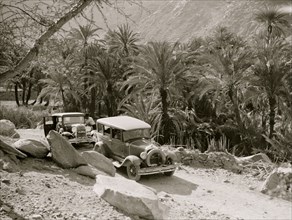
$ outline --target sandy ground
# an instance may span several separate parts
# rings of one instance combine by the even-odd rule
[[[173,220],[178,219],[292,219],[292,206],[291,202],[281,199],[271,197],[258,192],[263,182],[254,177],[250,174],[237,174],[221,169],[206,169],[183,166],[180,166],[172,178],[161,175],[143,176],[139,183],[156,190],[162,203],[170,207],[170,211],[168,219]],[[14,173],[8,173],[0,170],[1,183],[0,206],[1,204],[0,219],[102,219],[132,219],[135,217],[130,216],[115,208],[98,197],[92,190],[96,180],[78,175],[71,170],[64,170],[58,167],[51,161],[47,160],[29,159],[23,160],[20,172]],[[46,140],[41,130],[33,129],[27,130],[19,130],[21,137]],[[125,169],[122,169],[117,171],[117,176],[125,176]]]

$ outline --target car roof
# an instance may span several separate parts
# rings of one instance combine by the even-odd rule
[[[115,116],[113,117],[101,118],[97,120],[97,123],[101,124],[114,128],[127,131],[131,130],[140,129],[147,129],[152,127],[147,123],[139,119],[128,116]]]
[[[85,114],[81,112],[65,112],[61,113],[55,113],[51,115],[54,116],[58,116],[56,117],[60,116],[58,117],[67,116],[84,116]]]

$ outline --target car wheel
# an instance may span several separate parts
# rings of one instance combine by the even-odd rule
[[[172,158],[167,158],[166,163],[164,164],[169,165],[175,164],[174,163],[174,162]],[[172,176],[173,175],[175,171],[171,171],[169,172],[164,172],[164,175],[168,176]]]
[[[127,172],[128,178],[132,180],[139,181],[141,177],[141,175],[138,175],[138,172],[140,168],[138,168],[140,167],[132,163],[131,163],[127,165]]]

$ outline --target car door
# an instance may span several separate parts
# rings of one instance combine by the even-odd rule
[[[111,148],[114,154],[120,157],[124,157],[125,148],[125,144],[122,141],[122,131],[118,129],[113,129],[115,128],[111,129]]]
[[[47,116],[43,118],[44,128],[44,132],[47,137],[47,133],[48,134],[50,130],[54,130],[56,129],[56,125],[55,120],[52,116]]]

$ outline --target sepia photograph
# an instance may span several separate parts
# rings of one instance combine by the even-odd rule
[[[0,220],[292,220],[292,0],[0,0]]]

